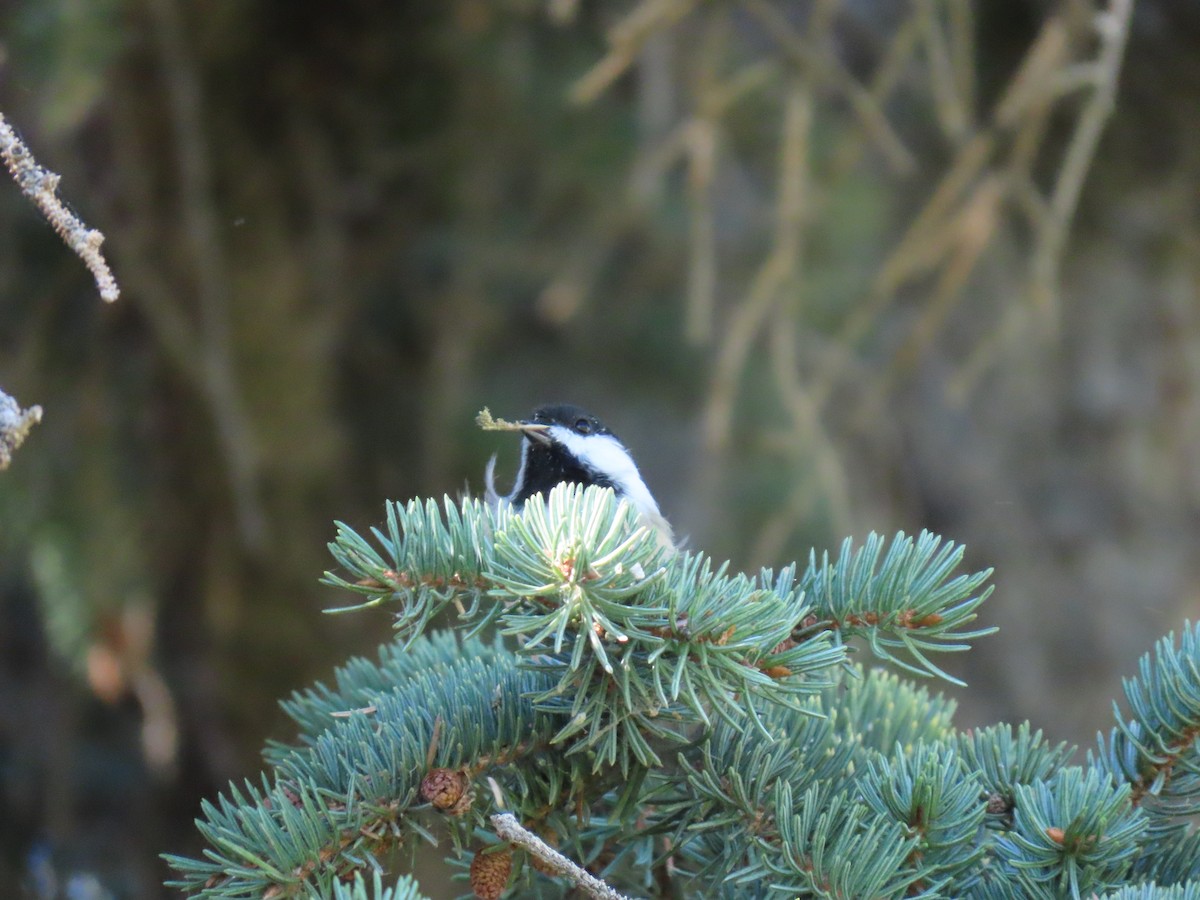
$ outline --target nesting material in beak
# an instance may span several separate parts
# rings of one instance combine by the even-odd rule
[[[521,432],[528,437],[533,440],[544,445],[548,445],[552,442],[550,437],[547,433],[550,426],[545,424],[523,421],[519,423]]]

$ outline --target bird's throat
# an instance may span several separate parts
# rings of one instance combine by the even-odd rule
[[[522,457],[522,465],[509,500],[519,510],[531,496],[539,493],[548,496],[553,487],[563,482],[604,487],[616,487],[613,481],[588,470],[557,446],[549,446],[527,440]]]

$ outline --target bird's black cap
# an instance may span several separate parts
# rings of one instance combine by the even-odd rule
[[[528,424],[564,426],[581,435],[596,434],[615,435],[597,418],[584,409],[573,404],[560,403],[543,405],[534,410],[532,417],[524,422]]]

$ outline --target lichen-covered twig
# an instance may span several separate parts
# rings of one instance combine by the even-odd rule
[[[91,229],[67,208],[56,194],[61,177],[37,164],[31,152],[4,117],[0,113],[0,153],[10,173],[24,194],[30,198],[55,230],[92,273],[101,297],[108,302],[115,301],[119,295],[119,288],[100,249],[104,236],[99,230]]]
[[[0,390],[0,472],[10,465],[13,452],[22,444],[33,425],[41,421],[42,409],[36,405],[27,410],[22,410],[16,400]]]
[[[504,840],[524,850],[557,874],[570,879],[583,892],[597,900],[629,900],[625,896],[577,865],[520,825],[511,813],[492,814],[490,820],[495,833]]]

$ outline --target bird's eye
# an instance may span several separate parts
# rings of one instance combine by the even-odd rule
[[[574,430],[581,435],[591,434],[592,428],[591,422],[585,418],[580,418],[575,422]]]

